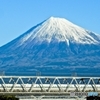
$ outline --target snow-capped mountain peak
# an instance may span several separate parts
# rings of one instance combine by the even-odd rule
[[[64,41],[65,43],[66,41],[69,46],[69,41],[74,43],[75,41],[75,43],[88,44],[94,44],[99,43],[98,40],[97,40],[92,36],[89,34],[92,33],[78,26],[63,18],[50,17],[50,18],[46,20],[42,23],[37,26],[38,27],[33,28],[33,30],[31,30],[28,34],[24,34],[24,37],[21,38],[21,44],[22,44],[27,41],[29,41],[27,40],[31,41],[35,39],[40,42],[47,41],[49,44],[52,41],[56,40],[56,41],[60,42]],[[95,34],[94,34],[95,36],[97,35]]]
[[[50,17],[50,18],[44,21],[33,27],[23,34],[17,38],[8,43],[1,47],[0,48],[0,69],[3,71],[14,72],[15,74],[15,68],[18,73],[22,71],[25,72],[32,71],[36,70],[42,73],[43,72],[50,73],[48,72],[57,73],[55,72],[62,73],[77,72],[82,73],[95,72],[96,76],[98,71],[99,75],[100,75],[100,35],[90,31],[85,30],[85,29],[78,26],[63,18]]]

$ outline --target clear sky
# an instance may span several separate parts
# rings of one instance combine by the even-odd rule
[[[65,18],[70,21],[86,29],[90,30],[99,34],[100,34],[100,0],[0,0],[0,46],[1,46],[12,40],[22,34],[29,29],[35,25],[50,17],[51,16],[57,17],[61,17]]]

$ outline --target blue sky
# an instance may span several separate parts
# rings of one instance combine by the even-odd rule
[[[50,17],[51,16],[57,17],[61,17],[65,18],[70,21],[86,29],[90,30],[99,34],[100,34],[100,0],[0,0],[0,46],[1,46],[12,40],[18,36],[22,34],[29,29],[35,25]]]

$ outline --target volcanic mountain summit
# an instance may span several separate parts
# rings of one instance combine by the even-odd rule
[[[51,17],[50,18],[40,23],[33,27],[23,34],[17,38],[8,43],[0,48],[0,69],[3,71],[9,72],[13,72],[15,69],[16,67],[16,72],[28,72],[39,71],[43,73],[55,73],[59,72],[66,73],[70,73],[74,72],[81,73],[87,72],[86,73],[92,72],[97,73],[99,68],[100,60],[100,35],[90,31],[86,30],[85,29],[78,26],[63,18],[59,18]]]

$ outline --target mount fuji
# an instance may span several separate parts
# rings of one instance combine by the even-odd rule
[[[86,73],[86,74],[90,73],[93,75],[99,74],[100,66],[100,35],[93,32],[80,27],[67,20],[63,18],[50,17],[50,18],[38,24],[30,29],[26,32],[10,42],[0,47],[0,70],[3,71],[11,73],[17,73],[21,72],[30,73],[39,72],[52,75],[55,74],[67,74],[75,72],[75,73],[82,74]]]

